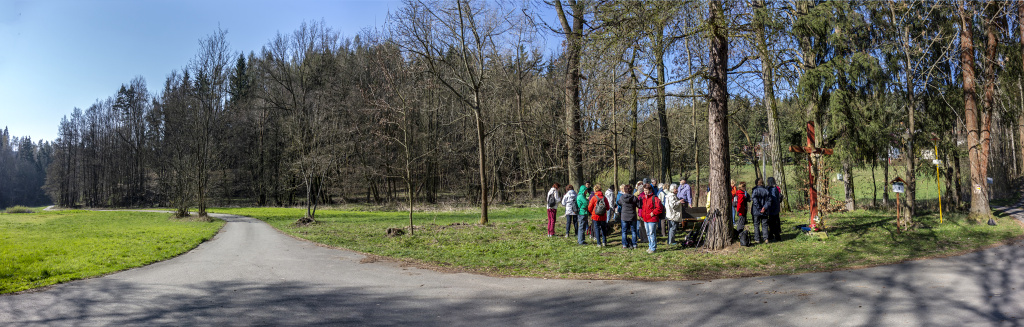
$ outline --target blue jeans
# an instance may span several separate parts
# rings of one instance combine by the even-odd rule
[[[630,221],[621,221],[621,235],[622,245],[625,247],[636,247],[638,238],[639,237],[637,229],[637,220]],[[631,240],[630,235],[633,235]]]
[[[575,232],[569,232],[572,230],[578,230],[576,215],[570,215],[566,216],[566,235],[571,235],[577,233]]]
[[[733,202],[732,209],[732,220],[734,225],[736,225],[737,221],[736,222],[737,212],[735,202]]]
[[[769,216],[763,214],[753,215],[754,233],[754,241],[758,242],[769,239]]]
[[[577,234],[577,244],[585,244],[585,237],[586,231],[588,227],[588,221],[591,219],[585,215],[578,215],[577,218],[578,225]]]
[[[681,224],[680,222],[676,222],[669,220],[668,219],[669,227],[667,243],[667,244],[672,245],[674,245],[675,235]]]
[[[656,243],[657,222],[644,222],[645,227],[647,231],[647,236],[649,244],[649,251],[655,251],[657,242]]]
[[[593,229],[594,229],[592,234],[595,238],[595,242],[599,244],[607,244],[607,236],[604,231],[605,227],[606,227],[607,223],[606,221],[593,221]]]

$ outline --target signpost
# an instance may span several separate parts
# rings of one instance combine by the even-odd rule
[[[815,175],[814,170],[814,154],[825,155],[833,155],[833,150],[829,148],[816,148],[814,144],[815,142],[815,137],[814,135],[815,129],[813,121],[808,121],[806,125],[807,133],[806,139],[807,143],[807,147],[790,146],[790,151],[797,153],[804,153],[808,154],[808,190],[810,218],[809,226],[812,231],[817,231],[818,227],[816,223],[816,219],[819,215],[818,208],[818,204]]]
[[[905,182],[900,177],[896,177],[893,181],[891,181],[893,191],[896,195],[896,215],[897,231],[902,230],[900,224],[901,205],[900,204],[900,194],[905,193]]]

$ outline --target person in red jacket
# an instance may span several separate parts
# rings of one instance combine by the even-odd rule
[[[588,207],[588,210],[591,214],[591,218],[594,223],[593,234],[596,240],[596,245],[601,246],[606,246],[607,241],[607,237],[604,232],[607,219],[607,213],[613,209],[604,195],[601,184],[597,184],[594,188],[594,195],[590,200]],[[603,206],[603,208],[599,208],[599,206]]]
[[[644,196],[641,197],[642,203],[640,210],[640,217],[644,222],[648,239],[649,248],[647,252],[650,253],[654,253],[656,249],[656,231],[660,215],[664,212],[664,207],[659,198],[654,196],[652,187],[649,185],[644,185]]]
[[[735,228],[739,233],[739,238],[741,245],[746,246],[748,245],[747,240],[747,235],[748,233],[745,228],[747,221],[747,204],[750,200],[748,195],[745,190],[746,186],[746,182],[740,182],[734,192],[736,201],[735,208],[736,215],[735,222]]]

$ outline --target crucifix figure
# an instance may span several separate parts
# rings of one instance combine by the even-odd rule
[[[814,154],[825,155],[833,155],[833,150],[829,148],[815,148],[815,129],[813,121],[808,121],[806,126],[807,132],[807,147],[790,146],[790,151],[797,153],[808,153],[808,190],[810,219],[809,226],[811,230],[817,231],[819,227],[815,224],[818,216],[818,204],[815,175],[814,170]]]

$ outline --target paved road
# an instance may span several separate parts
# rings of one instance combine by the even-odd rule
[[[258,220],[238,216],[218,215],[229,222],[214,239],[175,259],[103,277],[73,282],[30,293],[0,296],[0,326],[64,325],[300,325],[551,326],[644,326],[649,325],[740,326],[1019,326],[1024,319],[1024,278],[1024,263],[1016,259],[1024,255],[1024,242],[955,257],[840,272],[754,278],[667,282],[556,280],[525,278],[497,278],[468,274],[450,274],[409,267],[390,262],[360,263],[361,254],[325,248],[281,234]]]

